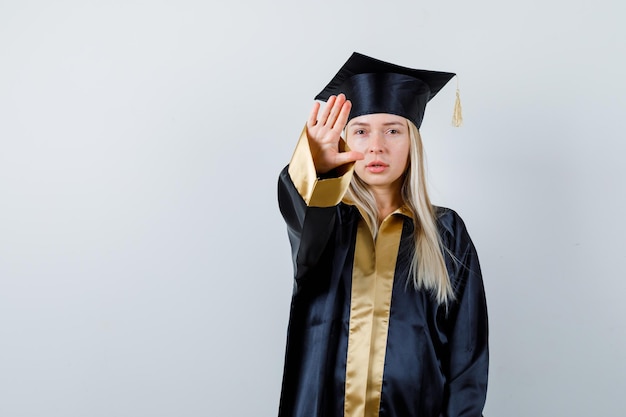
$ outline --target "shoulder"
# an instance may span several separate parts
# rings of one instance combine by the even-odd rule
[[[447,268],[450,275],[451,282],[457,296],[469,281],[476,282],[481,280],[480,266],[476,249],[466,227],[465,223],[459,214],[455,211],[451,209],[443,207],[436,207],[437,219],[437,223],[442,243],[445,249],[444,256]],[[482,288],[482,282],[478,286]]]
[[[460,215],[454,210],[450,208],[444,207],[435,206],[435,211],[437,224],[441,234],[451,234],[453,235],[461,231],[465,231],[466,227],[464,222]]]
[[[452,209],[444,207],[435,207],[437,226],[444,245],[449,249],[464,249],[469,245],[473,245],[464,221],[456,211]]]

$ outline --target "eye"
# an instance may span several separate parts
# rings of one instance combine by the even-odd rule
[[[363,135],[365,134],[365,130],[363,129],[356,129],[354,132],[355,135]]]
[[[395,129],[389,129],[387,132],[387,133],[392,135],[396,135],[400,133],[399,130]]]

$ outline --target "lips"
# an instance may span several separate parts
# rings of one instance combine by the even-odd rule
[[[385,169],[389,167],[389,165],[381,161],[372,161],[366,165],[366,168],[369,172],[374,173],[380,173],[384,171]]]

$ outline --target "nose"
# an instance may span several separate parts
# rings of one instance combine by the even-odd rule
[[[370,140],[369,152],[372,153],[382,153],[384,148],[384,137],[380,133],[376,133],[371,135]]]

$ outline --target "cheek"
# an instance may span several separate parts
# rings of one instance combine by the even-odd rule
[[[364,148],[363,143],[365,141],[353,140],[349,138],[346,141],[346,142],[349,148],[354,151],[363,152]]]
[[[365,171],[366,167],[367,164],[366,164],[365,160],[357,160],[358,161],[355,161],[354,169],[355,167],[355,172]]]
[[[409,162],[410,147],[409,144],[403,144],[403,146],[398,149],[398,160],[404,162],[405,167],[405,169]]]

